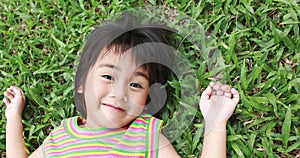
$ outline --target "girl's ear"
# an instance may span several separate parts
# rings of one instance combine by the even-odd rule
[[[83,86],[81,84],[77,90],[78,93],[82,94],[83,92]]]

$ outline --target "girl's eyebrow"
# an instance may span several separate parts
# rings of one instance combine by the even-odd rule
[[[110,64],[101,64],[97,67],[99,68],[103,67],[107,67],[112,69],[116,69],[116,70],[120,71],[120,68],[114,65]]]
[[[136,71],[135,70],[134,75],[143,77],[147,80],[149,81],[148,76],[146,73],[138,71]]]

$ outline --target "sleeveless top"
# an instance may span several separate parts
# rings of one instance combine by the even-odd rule
[[[94,128],[90,129],[86,128],[81,128],[78,124],[82,119],[78,116],[66,119],[62,121],[61,125],[54,129],[45,140],[43,144],[43,156],[49,158],[63,158],[61,157],[84,158],[98,157],[105,158],[119,157],[126,158],[154,158],[158,156],[158,142],[160,129],[162,125],[162,121],[148,114],[143,114],[136,118],[128,127],[115,129],[101,128]]]

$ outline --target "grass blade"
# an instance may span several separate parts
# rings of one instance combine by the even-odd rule
[[[282,141],[285,148],[287,148],[288,140],[290,135],[291,119],[291,112],[290,108],[287,108],[286,115],[285,114],[285,119],[282,126]]]

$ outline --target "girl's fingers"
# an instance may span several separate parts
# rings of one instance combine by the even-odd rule
[[[4,96],[7,97],[3,99],[4,103],[7,105],[9,105],[12,100],[16,98],[16,99],[20,99],[24,98],[24,94],[22,90],[19,88],[15,86],[12,86],[8,88],[7,89],[4,93]]]
[[[216,95],[221,96],[225,95],[224,94],[224,91],[218,91],[220,90],[216,91]]]
[[[229,85],[223,85],[222,88],[223,91],[227,93],[230,93],[231,91],[231,89]]]
[[[231,97],[233,101],[237,104],[239,102],[240,98],[238,91],[236,89],[232,88],[228,85],[224,85],[217,83],[215,83],[211,82],[210,85],[203,93],[207,93],[202,95],[205,96],[206,99],[209,99],[211,96],[212,95],[224,96],[231,99]],[[208,90],[210,91],[207,91]]]
[[[8,88],[7,87],[7,91],[13,94],[14,94],[14,87],[12,86]]]
[[[212,95],[217,95],[215,90],[212,90],[211,96]]]
[[[10,103],[7,98],[4,98],[3,101],[4,102],[7,107]]]
[[[220,96],[224,95],[224,91],[222,89],[222,85],[217,83],[218,84],[214,84],[213,87],[213,91],[215,91],[215,93],[213,94]]]
[[[226,97],[231,99],[232,97],[232,93],[231,92],[229,93],[225,92],[224,95]]]
[[[222,89],[224,92],[224,96],[228,97],[229,98],[233,97],[232,96],[231,89],[229,85],[224,85],[223,84]]]
[[[12,95],[11,93],[6,91],[5,93],[4,91],[4,96],[5,96],[10,99],[13,99],[14,95],[13,97],[13,93]]]
[[[209,84],[211,91],[210,97],[212,95],[217,95],[215,89],[214,91],[214,86],[217,85],[213,82],[210,82],[210,86]]]
[[[238,91],[236,89],[232,88],[231,91],[233,95],[233,96],[232,100],[237,104],[239,102],[240,98]]]
[[[201,98],[204,99],[208,100],[212,94],[213,91],[211,86],[208,86],[203,92]]]
[[[214,84],[213,89],[216,91],[221,91],[222,89],[222,88],[221,84]]]
[[[17,87],[13,87],[13,91],[15,94],[15,96],[19,96],[22,97],[23,95],[22,91]]]

